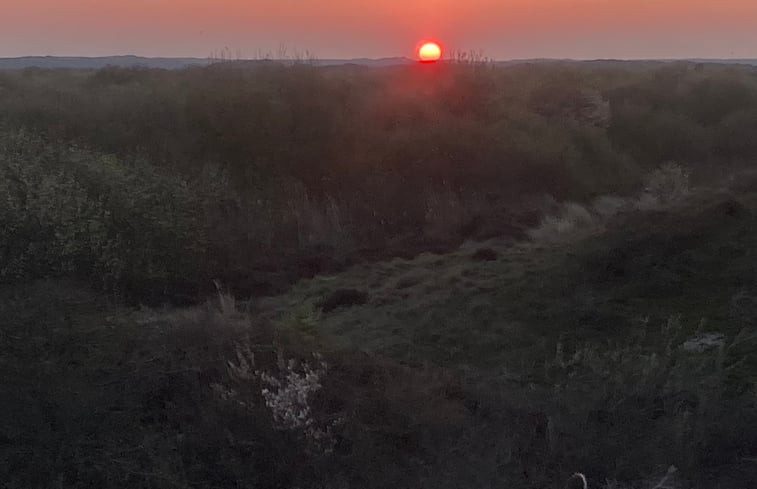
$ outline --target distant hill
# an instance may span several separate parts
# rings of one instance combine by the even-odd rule
[[[164,69],[180,69],[192,66],[204,66],[217,61],[211,58],[179,58],[157,57],[142,57],[130,55],[122,56],[92,57],[72,57],[38,56],[7,58],[0,58],[0,70],[13,70],[31,68],[56,69],[99,69],[107,66],[159,68]],[[546,63],[571,63],[578,62],[596,65],[635,64],[654,64],[677,61],[686,61],[702,63],[739,64],[757,66],[757,59],[701,59],[697,58],[678,60],[671,59],[651,60],[617,60],[609,59],[583,60],[536,58],[534,59],[519,59],[496,61],[497,65],[504,65]],[[414,60],[404,57],[390,57],[374,59],[366,58],[342,59],[318,59],[311,62],[319,66],[333,66],[352,65],[372,67],[381,67],[414,64]],[[238,60],[245,63],[263,63],[267,60]],[[285,64],[292,61],[284,60]]]
[[[665,63],[680,62],[703,63],[726,64],[736,64],[757,66],[757,59],[709,59],[705,58],[667,59],[592,59],[581,60],[569,59],[547,58],[533,58],[529,59],[519,59],[496,61],[498,65],[532,64],[553,63],[576,63],[587,64],[595,66],[635,65],[642,66],[652,66]]]
[[[741,64],[748,65],[757,66],[757,59],[691,59],[687,61],[706,63],[732,64]]]
[[[9,58],[0,58],[0,69],[24,69],[32,67],[50,69],[62,68],[71,69],[97,69],[109,66],[131,67],[138,66],[153,68],[178,69],[196,65],[205,65],[209,63],[209,59],[199,58],[149,58],[129,55],[125,56],[93,57],[64,57],[40,56]]]
[[[180,69],[192,66],[203,66],[215,62],[210,58],[163,58],[141,57],[128,55],[126,56],[91,57],[66,57],[40,56],[9,58],[0,58],[0,69],[11,70],[31,68],[56,69],[60,68],[67,69],[99,69],[107,66],[161,68],[166,69]],[[331,66],[351,64],[376,67],[409,64],[415,62],[407,58],[399,57],[374,59],[363,58],[353,59],[329,59],[315,60],[314,63],[321,66]],[[245,60],[252,63],[265,61]]]
[[[367,58],[345,59],[329,59],[315,60],[316,64],[324,66],[330,66],[350,64],[379,67],[384,66],[390,66],[412,64],[417,62],[405,57],[391,57],[389,58],[385,58],[371,59]]]

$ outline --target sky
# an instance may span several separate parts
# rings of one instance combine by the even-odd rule
[[[336,58],[414,56],[419,40],[436,38],[446,50],[480,51],[494,59],[549,58],[599,59],[678,58],[757,58],[757,0],[127,0],[0,0],[0,57],[39,55],[101,56],[131,54],[144,56],[205,57],[227,48],[232,57],[251,58],[270,55],[308,51],[320,58]]]

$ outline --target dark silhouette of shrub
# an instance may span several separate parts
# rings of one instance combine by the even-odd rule
[[[325,312],[330,312],[341,307],[348,307],[356,305],[361,305],[367,303],[368,299],[368,295],[366,292],[353,289],[339,289],[330,293],[318,306]]]
[[[475,261],[493,261],[497,260],[498,256],[497,252],[490,248],[478,248],[470,257]]]

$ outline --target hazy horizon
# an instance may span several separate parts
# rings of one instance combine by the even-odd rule
[[[308,50],[321,59],[412,57],[418,41],[427,38],[438,39],[446,49],[480,50],[487,56],[500,60],[540,58],[569,59],[602,59],[757,58],[757,3],[750,0],[725,0],[718,2],[695,0],[472,0],[463,5],[451,0],[400,1],[396,0],[353,2],[337,0],[304,3],[297,0],[135,0],[128,2],[106,2],[91,0],[28,0],[22,4],[8,0],[0,0],[4,15],[0,19],[0,57],[43,56],[87,56],[206,57],[227,48],[232,56],[247,59],[271,54],[276,57],[283,42],[290,52]]]
[[[605,61],[626,61],[631,62],[658,61],[662,62],[669,61],[686,60],[740,61],[744,60],[751,61],[757,61],[757,55],[742,57],[703,57],[699,56],[683,57],[661,57],[657,58],[651,57],[644,58],[640,57],[632,58],[611,57],[597,58],[588,57],[584,58],[551,57],[489,58],[493,62],[511,62],[536,60],[551,61],[574,61],[578,62]],[[43,54],[36,54],[12,56],[0,56],[1,59],[49,58],[94,59],[119,58],[126,58],[130,57],[142,59],[191,60],[206,60],[221,59],[216,52],[205,56],[138,55],[131,53],[125,53],[94,55],[82,55],[75,53],[71,54],[57,54],[53,55]],[[311,58],[316,60],[335,61],[367,60],[372,61],[399,59],[414,61],[413,57],[408,55],[392,56],[369,57],[365,56],[345,57],[329,57],[315,56]],[[270,57],[263,58],[257,57],[249,57],[235,58],[236,54],[232,51],[230,61],[254,61],[263,60],[284,61],[293,60],[295,55],[282,58]]]

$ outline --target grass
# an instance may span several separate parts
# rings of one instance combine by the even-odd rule
[[[626,210],[584,230],[559,242],[538,238],[523,242],[496,240],[465,245],[455,252],[442,255],[422,254],[411,260],[398,259],[373,265],[356,266],[344,273],[301,281],[285,296],[261,300],[256,304],[263,313],[272,315],[298,307],[314,307],[337,289],[353,289],[367,293],[368,303],[323,314],[319,325],[323,334],[347,339],[364,350],[395,356],[416,356],[423,349],[423,357],[445,365],[482,364],[500,365],[512,361],[513,352],[525,344],[533,346],[560,327],[559,334],[578,339],[622,337],[642,317],[662,319],[678,313],[688,314],[694,323],[702,316],[726,332],[734,332],[729,320],[730,301],[748,285],[754,268],[749,250],[756,237],[751,229],[756,223],[751,209],[754,204],[754,194],[743,194],[738,202],[727,194],[702,193],[675,207],[657,207],[652,210]],[[494,250],[497,256],[493,261],[476,261],[472,257],[481,245]],[[739,209],[739,216],[729,216],[729,205]],[[730,258],[723,264],[723,252]]]
[[[251,307],[276,321],[287,310],[319,311],[312,329],[329,344],[396,359],[409,366],[432,365],[473,377],[506,394],[508,406],[543,413],[556,431],[545,454],[573,462],[595,476],[637,478],[640,466],[663,474],[671,462],[684,469],[682,477],[697,486],[702,480],[757,481],[746,447],[755,435],[747,426],[757,412],[754,400],[757,360],[746,349],[755,344],[753,278],[756,271],[752,251],[757,243],[757,195],[751,191],[700,188],[668,205],[624,207],[623,211],[607,213],[602,225],[557,240],[508,241],[498,240],[467,244],[451,254],[422,254],[413,259],[358,266],[343,273],[301,281],[287,295],[256,301]],[[336,290],[355,289],[367,294],[367,302],[320,313],[317,305]],[[695,339],[715,335],[726,337],[726,345],[693,353],[685,347]],[[493,251],[497,258],[486,262],[472,258],[481,246]],[[597,458],[601,452],[615,462],[612,470]]]

